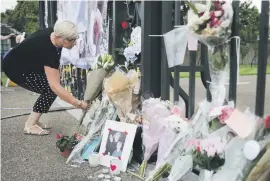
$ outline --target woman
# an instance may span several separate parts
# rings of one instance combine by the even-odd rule
[[[60,21],[55,24],[54,28],[46,28],[35,32],[18,45],[13,48],[6,56],[3,62],[3,67],[4,71],[9,78],[18,85],[26,89],[41,94],[35,103],[32,111],[25,124],[24,130],[25,134],[38,135],[48,135],[49,131],[44,129],[49,129],[50,127],[41,123],[39,120],[43,113],[47,113],[57,96],[63,100],[79,108],[84,109],[88,107],[87,103],[79,100],[74,97],[60,85],[60,74],[58,69],[59,67],[62,47],[70,49],[75,45],[78,34],[75,24],[69,21]]]

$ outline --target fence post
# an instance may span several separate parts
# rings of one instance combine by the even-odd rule
[[[180,82],[179,71],[178,66],[175,66],[174,69],[174,102],[178,102],[179,100],[179,88]],[[180,20],[182,20],[182,15],[180,9],[181,1],[177,0],[175,2],[175,12],[174,19],[175,25],[183,25],[180,23],[184,23]]]
[[[53,27],[57,19],[57,1],[47,1],[48,5],[48,27]]]
[[[161,54],[161,99],[164,100],[169,100],[170,98],[170,77],[171,72],[169,71],[166,53],[164,41],[162,39]],[[172,2],[170,1],[162,1],[162,15],[161,19],[162,25],[162,34],[166,33],[173,29],[173,26],[171,18],[172,18]]]
[[[256,100],[255,114],[258,116],[263,117],[264,115],[265,95],[266,74],[268,49],[268,40],[269,36],[268,32],[269,28],[269,0],[265,0],[261,2],[260,26],[259,44],[258,55],[258,66],[257,79]]]
[[[44,20],[45,16],[45,1],[38,1],[39,15],[39,28],[41,29],[45,28],[45,18]]]
[[[161,17],[161,1],[142,1],[141,8],[142,8],[141,21],[142,42],[141,45],[141,59],[142,81],[142,92],[144,93],[149,92],[153,93],[153,97],[160,97],[161,93],[161,77],[160,73],[161,67],[161,58],[160,50],[162,37],[150,37],[149,35],[161,35],[161,25],[160,21]]]
[[[236,39],[231,39],[230,56],[230,74],[229,95],[229,99],[230,101],[234,101],[235,106],[236,105],[237,89],[237,58],[236,43]],[[234,0],[232,3],[233,8],[234,12],[233,18],[232,29],[232,37],[237,36],[239,36],[239,10],[240,1],[238,0]]]
[[[124,64],[125,58],[117,53],[116,50],[116,48],[122,48],[123,46],[123,36],[125,32],[121,26],[121,22],[126,20],[127,16],[126,10],[126,6],[124,3],[124,1],[113,1],[113,14],[112,37],[113,37],[112,44],[112,54],[113,58],[116,62],[116,64]]]

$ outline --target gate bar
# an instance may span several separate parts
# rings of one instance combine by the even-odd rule
[[[260,37],[259,41],[258,58],[258,63],[257,80],[256,97],[256,101],[255,114],[258,116],[263,117],[264,115],[265,95],[266,73],[267,66],[268,44],[268,40],[269,36],[268,32],[269,28],[269,0],[263,0],[261,4],[260,25],[260,32],[259,37]]]

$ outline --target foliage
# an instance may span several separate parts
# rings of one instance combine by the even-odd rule
[[[259,33],[259,13],[257,7],[253,5],[251,1],[249,2],[245,1],[240,4],[239,20],[240,28],[239,26],[241,41],[244,43],[252,42],[257,41],[257,40]]]
[[[56,144],[57,148],[59,148],[60,152],[64,152],[66,148],[67,149],[73,149],[75,145],[79,144],[78,143],[78,140],[76,136],[76,134],[73,135],[69,137],[70,136],[59,135],[61,136],[59,136],[57,141]]]
[[[27,34],[32,33],[38,30],[39,26],[38,9],[38,1],[18,1],[16,7],[15,6],[14,10],[7,10],[3,13],[1,13],[1,21],[9,25],[13,28],[21,32],[26,32]]]
[[[97,60],[96,64],[93,65],[93,70],[104,68],[106,71],[110,71],[113,67],[115,63],[114,62],[113,57],[112,59],[112,55],[106,53],[104,54],[99,56]]]
[[[196,150],[196,151],[193,152],[193,159],[194,165],[198,165],[201,169],[204,169],[209,170],[209,171],[218,169],[219,167],[224,165],[225,161],[225,159],[220,157],[217,153],[212,157],[209,157],[206,152],[201,152]]]

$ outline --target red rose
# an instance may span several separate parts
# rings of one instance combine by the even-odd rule
[[[196,148],[197,152],[201,152],[201,150],[199,146],[197,146],[197,150]]]
[[[127,29],[129,25],[128,24],[126,21],[123,21],[121,24],[121,25],[123,29]]]
[[[270,129],[270,115],[269,115],[264,119],[265,127],[265,128]]]

